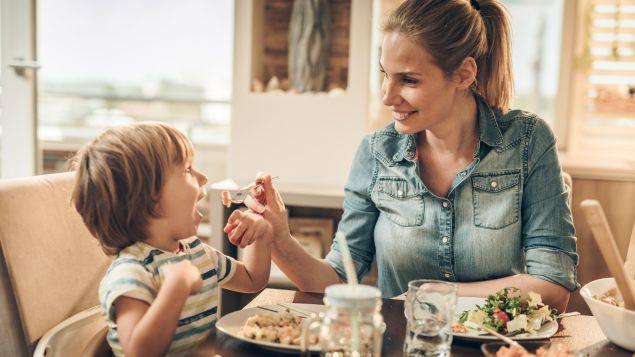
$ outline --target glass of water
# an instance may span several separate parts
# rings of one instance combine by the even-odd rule
[[[407,326],[404,347],[404,356],[450,356],[450,352],[452,340],[451,328],[453,321],[457,298],[457,288],[455,284],[442,281],[421,279],[410,281],[404,305],[404,312],[407,319]]]

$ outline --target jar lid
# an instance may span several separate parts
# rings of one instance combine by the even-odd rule
[[[325,290],[325,300],[331,305],[345,307],[373,307],[380,301],[381,293],[379,289],[373,286],[363,285],[336,284],[328,286]]]

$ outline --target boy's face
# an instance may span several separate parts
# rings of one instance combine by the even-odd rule
[[[161,216],[157,221],[162,231],[161,236],[165,236],[174,241],[191,237],[196,235],[199,224],[204,216],[197,210],[196,203],[206,196],[205,185],[207,182],[207,177],[192,166],[191,159],[188,161],[177,165],[173,165],[166,175],[166,178],[159,202],[159,211]]]

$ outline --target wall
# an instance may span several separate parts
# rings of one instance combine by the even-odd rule
[[[237,0],[235,10],[235,43],[234,84],[232,98],[232,124],[229,151],[228,175],[239,183],[251,181],[258,171],[265,170],[280,176],[280,184],[330,187],[336,189],[342,189],[348,175],[353,156],[367,129],[368,109],[371,8],[366,1],[356,0],[351,1],[350,26],[348,86],[346,91],[337,95],[322,93],[289,94],[282,92],[255,93],[251,91],[252,73],[256,70],[253,63],[261,60],[257,54],[261,52],[262,43],[258,43],[259,34],[256,30],[262,20],[257,8],[259,1]]]

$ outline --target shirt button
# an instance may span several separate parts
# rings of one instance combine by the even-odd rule
[[[445,236],[442,238],[442,242],[445,244],[447,244],[449,240],[447,236]]]
[[[461,178],[462,177],[465,177],[467,173],[464,171],[460,173]]]
[[[446,201],[445,200],[442,204],[444,208],[448,208],[449,207],[449,203]]]
[[[444,276],[446,278],[450,278],[450,274],[449,273],[445,273]]]
[[[403,197],[404,194],[402,190],[398,190],[397,193],[397,194],[399,197]]]
[[[490,184],[492,188],[496,188],[498,185],[496,181],[492,181]]]

